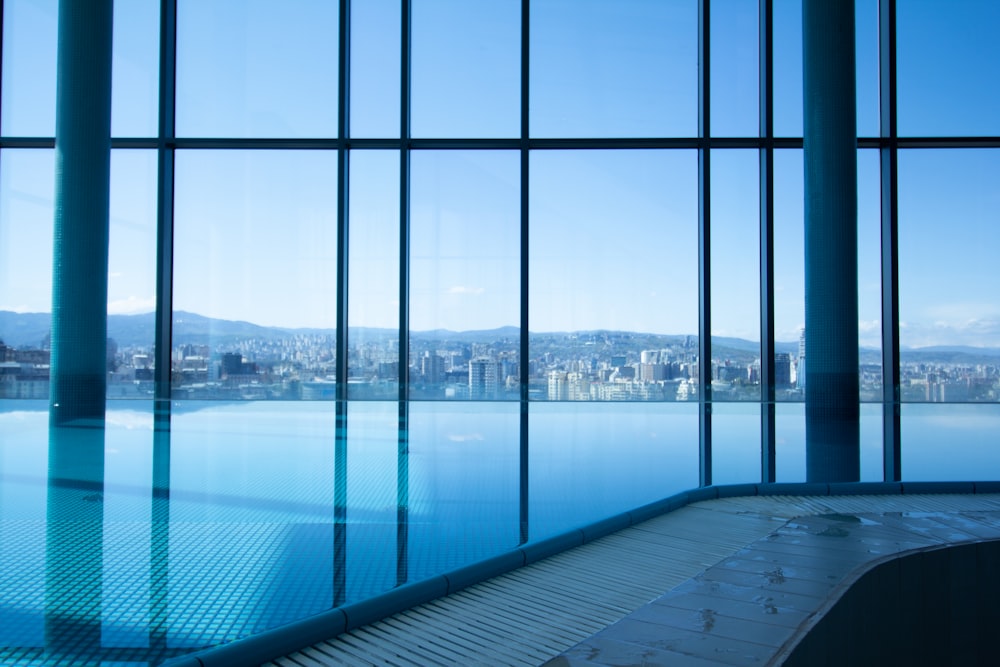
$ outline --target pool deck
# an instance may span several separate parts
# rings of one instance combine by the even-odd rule
[[[342,634],[265,664],[269,667],[315,667],[321,665],[564,665],[648,664],[653,665],[776,664],[838,594],[873,563],[901,553],[953,544],[1000,539],[1000,494],[907,493],[902,495],[779,495],[730,497],[696,502]]]

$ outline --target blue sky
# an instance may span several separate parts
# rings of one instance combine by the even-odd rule
[[[696,154],[689,151],[535,151],[530,158],[530,327],[533,331],[607,328],[666,333],[697,332]],[[186,152],[177,153],[175,307],[218,317],[293,327],[333,327],[335,310],[336,155],[317,151]],[[693,136],[696,132],[696,5],[693,1],[532,0],[532,136]],[[284,3],[279,13],[265,0],[180,2],[178,22],[178,135],[333,137],[336,131],[337,15],[332,3],[306,0]],[[900,154],[900,320],[903,345],[960,344],[1000,346],[1000,275],[993,260],[1000,248],[1000,150],[914,150]],[[519,155],[506,151],[414,152],[411,163],[411,329],[478,329],[519,323]],[[413,0],[412,124],[414,137],[514,137],[519,133],[519,3],[509,0],[480,3]],[[998,87],[982,85],[1000,60],[1000,5],[982,0],[938,4],[914,0],[899,5],[899,129],[906,136],[1000,134]],[[0,156],[0,309],[47,312],[51,303],[52,151],[7,149]],[[757,152],[717,151],[713,158],[713,333],[757,338]],[[388,151],[352,155],[351,325],[395,327],[398,319],[398,154]],[[116,150],[112,162],[112,231],[109,312],[143,312],[154,308],[156,155],[150,150]],[[4,6],[2,135],[51,136],[54,126],[55,0],[8,0]],[[399,128],[398,1],[365,0],[354,8],[352,126],[354,137],[392,137]],[[713,129],[719,137],[756,134],[756,6],[742,0],[715,0],[713,7]],[[113,134],[150,137],[156,130],[157,8],[150,3],[118,2],[116,8]],[[801,151],[775,154],[776,329],[779,340],[795,340],[803,321]],[[859,152],[859,315],[862,344],[877,345],[880,314],[878,154]],[[779,137],[801,134],[801,14],[796,0],[775,0],[775,128]],[[858,134],[871,137],[878,132],[877,2],[857,0]]]

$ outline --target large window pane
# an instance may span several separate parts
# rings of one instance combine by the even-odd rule
[[[595,0],[534,0],[531,4],[531,135],[539,137],[582,137],[593,136],[626,137],[692,136],[697,133],[697,3],[693,0],[622,0],[612,3]]]
[[[350,135],[356,137],[398,137],[400,132],[400,29],[400,2],[396,0],[367,0],[351,3],[351,56]]]
[[[1000,250],[1000,205],[996,185],[1000,180],[1000,150],[950,150],[902,150],[899,155],[899,303],[902,399],[918,401],[1000,401],[1000,274],[995,269]]]
[[[318,0],[284,0],[278,12],[271,0],[180,0],[177,12],[177,134],[183,136],[264,137],[334,137],[337,131],[338,13],[337,4]]]
[[[410,396],[414,398],[462,398],[479,399],[518,398],[520,299],[520,164],[517,152],[429,151],[411,155],[410,288]]]
[[[712,405],[712,484],[761,483],[761,426],[762,410],[759,404],[718,403]]]
[[[612,403],[589,405],[566,403],[532,403],[529,409],[529,506],[528,539],[534,541],[565,532],[694,487],[698,484],[698,403],[682,403],[652,406],[640,404]]]
[[[332,398],[332,394],[307,393],[304,381],[334,377],[335,364],[336,284],[336,153],[312,151],[180,151],[176,159],[174,269],[173,382],[175,397],[278,398]]]
[[[160,8],[158,2],[119,2],[114,4],[113,78],[112,83],[112,136],[156,136],[158,125],[159,28]]]
[[[996,94],[996,75],[1000,54],[997,32],[1000,27],[1000,4],[992,0],[955,0],[944,5],[928,0],[910,0],[897,4],[897,56],[898,126],[900,134],[913,136],[946,135],[1000,135],[1000,99]]]
[[[349,271],[348,398],[398,398],[399,364],[399,151],[353,151],[350,156]]]
[[[468,2],[464,0],[415,0],[412,4],[412,135],[422,137],[511,137],[520,135],[520,5],[514,0],[492,0],[488,2]]]
[[[862,401],[879,401],[882,397],[882,343],[881,336],[882,314],[881,251],[881,198],[879,153],[875,150],[859,150],[857,157],[858,183],[858,293],[859,330],[860,396]]]
[[[774,154],[774,314],[775,360],[775,400],[805,400],[798,373],[803,366],[805,313],[803,154],[802,150],[780,150]]]
[[[529,319],[532,398],[555,400],[692,400],[697,398],[697,251],[696,154],[692,151],[555,151],[533,153],[531,163],[529,268],[530,276]]]
[[[758,136],[759,96],[758,8],[757,3],[744,0],[715,0],[711,4],[711,59],[711,131],[714,136]]]
[[[774,132],[776,136],[803,136],[803,71],[802,40],[802,4],[800,0],[774,0],[773,5],[773,118]]]
[[[114,150],[111,154],[108,301],[108,356],[109,370],[107,392],[109,398],[152,398],[155,325],[154,314],[156,303],[156,233],[157,157],[155,151],[141,150]]]
[[[711,245],[712,399],[716,401],[737,400],[760,400],[760,297],[759,268],[760,264],[759,179],[759,152],[755,150],[716,151],[711,153]]]
[[[55,136],[57,0],[6,0],[2,6],[3,17],[2,64],[0,99],[0,136]]]
[[[1000,475],[1000,449],[997,445],[996,435],[1000,430],[1000,405],[926,405],[908,404],[901,407],[902,477],[904,481],[960,481],[995,479]]]
[[[880,88],[879,25],[879,0],[855,0],[856,42],[856,93],[857,115],[856,123],[857,133],[860,137],[878,136],[880,132]]]
[[[418,580],[511,550],[519,544],[519,406],[515,403],[446,403],[425,401],[409,405],[408,450],[404,453],[407,472],[407,503],[402,507],[409,519],[407,534],[408,580]]]
[[[54,152],[50,150],[7,150],[0,151],[0,262],[0,310],[28,313],[51,313],[54,195]],[[25,341],[40,344],[40,340]]]
[[[49,340],[52,297],[54,152],[50,150],[6,150],[0,151],[0,340],[8,348],[0,384],[0,396],[11,398],[48,398],[49,382]]]

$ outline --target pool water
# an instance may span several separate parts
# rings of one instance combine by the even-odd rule
[[[155,666],[172,657],[228,642],[453,569],[692,488],[698,485],[698,404],[679,403],[351,402],[339,406],[331,402],[179,402],[172,405],[169,423],[155,426],[151,405],[137,402],[109,402],[105,428],[49,429],[46,402],[0,400],[0,664],[9,665]],[[905,405],[903,411],[903,479],[1000,479],[1000,405]],[[759,405],[713,405],[714,474],[718,483],[759,482]],[[801,404],[778,404],[778,481],[804,481],[804,412]],[[881,480],[881,405],[862,405],[862,479]]]
[[[6,401],[0,405],[0,657],[4,665],[156,665],[173,656],[227,642],[452,569],[697,485],[697,414],[695,405],[577,407],[561,404],[535,406],[528,431],[527,466],[522,466],[522,415],[518,403],[350,403],[338,438],[336,404],[325,402],[179,403],[173,407],[168,429],[155,429],[152,411],[132,402],[109,403],[105,429],[49,429],[45,403]]]

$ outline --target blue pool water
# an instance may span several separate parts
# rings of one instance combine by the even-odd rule
[[[106,428],[49,431],[45,402],[0,401],[0,663],[7,665],[155,665],[172,656],[237,639],[515,548],[698,485],[697,404],[532,403],[523,422],[519,403],[409,403],[401,408],[398,403],[351,402],[338,440],[335,404],[325,402],[177,403],[168,430],[156,429],[149,405],[133,402],[109,403]],[[1000,409],[991,405],[906,405],[903,412],[904,474],[908,479],[995,479],[1000,477]],[[712,407],[717,483],[759,482],[759,405],[716,405]],[[778,405],[778,481],[804,481],[804,418],[801,404]],[[864,479],[880,479],[881,407],[864,406],[862,462]]]

